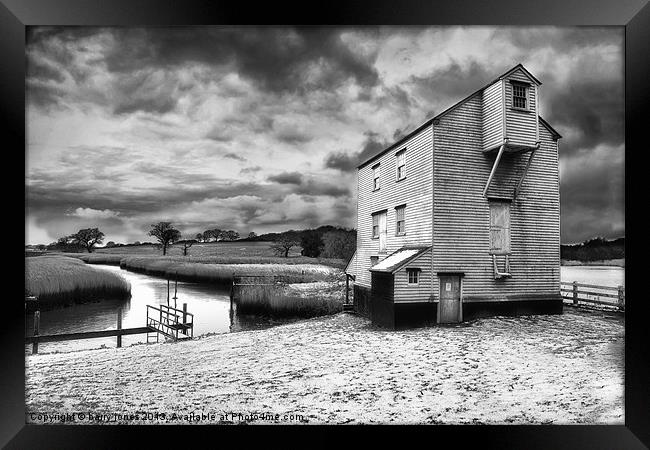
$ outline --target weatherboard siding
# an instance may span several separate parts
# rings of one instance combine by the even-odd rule
[[[494,281],[492,258],[489,252],[489,208],[487,200],[482,193],[494,161],[494,155],[489,156],[481,153],[483,129],[481,120],[483,104],[481,96],[476,96],[444,116],[434,128],[434,182],[435,202],[433,214],[433,274],[440,272],[463,272],[462,289],[464,301],[506,300],[529,295],[550,295],[559,293],[559,187],[557,146],[550,133],[545,127],[539,127],[541,146],[535,155],[518,197],[511,205],[511,243],[510,268],[511,278]],[[433,298],[439,298],[438,276],[433,276]],[[527,158],[529,153],[515,156],[506,154],[503,158]],[[505,165],[520,165],[508,161]],[[527,131],[535,136],[534,128]]]
[[[431,300],[432,280],[432,270],[431,251],[427,251],[408,263],[394,273],[394,299],[395,303],[423,302],[427,302]],[[416,268],[421,269],[419,283],[417,284],[409,284],[407,269]]]
[[[502,92],[502,82],[500,80],[485,88],[482,94],[482,115],[483,137],[483,150],[490,149],[503,144],[503,110],[502,101],[503,97]]]
[[[538,139],[537,134],[538,121],[537,100],[536,92],[537,86],[523,71],[518,70],[506,77],[505,90],[506,135],[509,145],[524,145],[533,146]],[[521,81],[529,84],[527,91],[528,110],[513,109],[512,86],[509,80]]]
[[[431,246],[431,218],[433,205],[432,186],[432,126],[424,128],[398,147],[383,154],[378,158],[358,169],[357,245],[356,268],[356,283],[366,287],[370,287],[371,276],[369,270],[371,256],[379,256],[379,261],[404,246]],[[372,239],[372,214],[382,210],[387,210],[387,233],[386,254],[379,254],[379,239]],[[397,182],[395,153],[406,148],[406,178]],[[405,204],[405,235],[396,237],[396,207]],[[381,188],[373,192],[373,168],[378,162],[381,168]]]

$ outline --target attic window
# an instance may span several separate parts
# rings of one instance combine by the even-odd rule
[[[513,103],[513,107],[523,109],[527,109],[527,98],[526,94],[527,90],[526,86],[521,84],[516,84],[512,83]]]

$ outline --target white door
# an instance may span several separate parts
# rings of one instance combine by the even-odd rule
[[[387,226],[387,219],[386,212],[379,213],[379,253],[386,253]]]

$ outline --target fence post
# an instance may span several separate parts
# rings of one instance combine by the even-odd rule
[[[578,288],[577,283],[575,280],[573,283],[573,305],[576,306],[578,305]]]
[[[183,314],[183,324],[186,324],[187,320],[187,303],[183,303],[183,308],[182,306]]]
[[[117,330],[121,330],[122,328],[122,308],[118,309],[117,318]],[[117,346],[119,349],[122,345],[122,337],[121,335],[117,335]]]
[[[625,309],[625,297],[624,288],[621,284],[618,287],[618,309],[622,311],[623,310]]]
[[[36,310],[34,314],[34,335],[35,339],[32,346],[32,353],[37,355],[38,351],[38,340],[37,336],[39,335],[40,321],[40,311]]]
[[[349,276],[346,272],[346,304],[349,304]]]

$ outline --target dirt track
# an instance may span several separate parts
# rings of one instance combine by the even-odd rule
[[[451,327],[435,327],[401,331],[383,331],[372,328],[365,319],[343,313],[264,330],[209,336],[189,342],[132,346],[127,348],[80,351],[71,353],[28,356],[26,362],[26,406],[28,422],[44,422],[28,413],[86,413],[85,420],[74,419],[78,423],[89,423],[87,414],[139,414],[138,420],[117,420],[121,423],[152,423],[140,413],[159,414],[156,421],[177,423],[240,422],[223,413],[268,413],[282,415],[276,423],[487,423],[624,424],[624,321],[613,315],[567,309],[563,315],[483,319]],[[210,418],[194,419],[202,414],[210,414]],[[284,413],[302,416],[283,418]],[[267,419],[250,422],[268,423]]]

